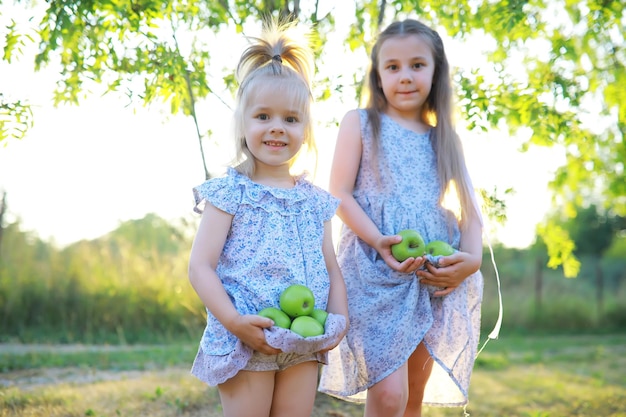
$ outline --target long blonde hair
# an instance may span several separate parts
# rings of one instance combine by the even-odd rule
[[[312,97],[311,80],[313,73],[313,54],[307,43],[307,37],[296,30],[296,21],[287,22],[268,19],[264,22],[263,30],[260,37],[250,37],[251,44],[241,55],[236,71],[236,76],[239,83],[236,99],[234,132],[236,141],[235,169],[250,177],[254,172],[254,158],[247,146],[245,136],[245,110],[253,97],[257,88],[274,88],[277,94],[291,95],[296,105],[301,108],[305,123],[304,144],[311,151],[316,152],[311,114]]]
[[[439,202],[442,203],[448,192],[455,192],[460,206],[460,225],[463,226],[465,221],[472,215],[480,216],[475,202],[474,191],[469,180],[463,152],[462,144],[452,122],[452,91],[449,67],[442,40],[437,32],[420,22],[411,19],[391,23],[378,37],[371,51],[370,58],[370,65],[366,82],[367,101],[366,108],[371,127],[374,146],[373,155],[377,158],[380,139],[381,120],[380,115],[386,110],[388,102],[379,83],[380,77],[378,70],[380,48],[385,41],[395,37],[418,36],[429,44],[433,54],[435,65],[432,88],[422,109],[421,120],[432,126],[431,143],[436,155],[441,194]]]

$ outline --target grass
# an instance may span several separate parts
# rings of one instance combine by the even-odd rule
[[[189,367],[195,353],[195,343],[163,346],[47,346],[32,348],[9,349],[7,345],[0,345],[0,417],[62,416],[67,417],[90,416],[162,417],[171,416],[221,416],[219,400],[216,389],[205,386],[189,374]],[[471,416],[490,417],[626,417],[626,335],[514,336],[503,336],[499,340],[491,341],[478,358],[470,390],[470,403],[466,410]],[[349,417],[362,415],[362,406],[343,402],[319,393],[313,417]],[[459,408],[444,409],[427,407],[424,415],[430,417],[463,416],[463,410]]]
[[[197,346],[188,344],[120,346],[112,346],[108,345],[96,346],[70,345],[4,345],[0,344],[0,370],[4,372],[29,369],[60,367],[85,367],[97,370],[147,370],[183,366],[189,363],[195,355]]]

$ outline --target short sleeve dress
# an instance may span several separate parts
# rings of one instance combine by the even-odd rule
[[[316,307],[326,309],[330,284],[322,251],[324,223],[332,219],[338,205],[338,200],[325,191],[305,179],[305,175],[297,177],[295,187],[288,189],[270,187],[255,183],[246,176],[229,167],[226,176],[211,179],[193,189],[196,205],[194,210],[201,214],[204,203],[208,202],[219,209],[233,215],[232,224],[216,269],[217,274],[236,309],[242,314],[255,314],[264,307],[278,306],[280,293],[291,284],[304,284],[314,292]],[[252,354],[252,349],[244,344],[231,333],[207,310],[207,323],[192,370],[193,375],[210,385],[215,386],[229,379],[245,367]],[[327,357],[320,354],[319,360],[324,363]]]
[[[350,328],[339,346],[331,351],[328,366],[323,366],[319,390],[330,395],[357,402],[364,402],[368,388],[385,378],[406,362],[422,340],[434,359],[433,371],[425,389],[423,404],[439,406],[460,406],[467,403],[469,383],[478,344],[483,283],[480,271],[470,276],[450,294],[444,297],[432,297],[433,288],[420,284],[415,274],[398,273],[387,266],[378,253],[344,225],[341,231],[337,256],[347,286]],[[403,229],[411,228],[419,231],[426,241],[445,240],[458,249],[460,240],[460,232],[455,216],[438,203],[440,193],[431,133],[419,134],[404,128],[386,115],[381,115],[381,139],[377,158],[378,166],[375,170],[371,160],[372,140],[366,112],[360,109],[363,152],[353,194],[356,200],[384,235],[392,235]],[[377,178],[376,170],[380,171],[380,182]]]

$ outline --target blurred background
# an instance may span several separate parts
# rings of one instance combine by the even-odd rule
[[[261,17],[269,13],[295,16],[313,28],[317,67],[315,83],[318,154],[317,166],[304,163],[314,181],[325,188],[339,120],[345,112],[359,105],[371,41],[389,22],[410,16],[436,27],[444,39],[456,89],[457,123],[476,190],[484,198],[486,287],[483,325],[488,333],[498,315],[497,283],[488,243],[492,246],[500,276],[505,309],[502,333],[571,332],[622,332],[626,327],[626,199],[624,127],[625,74],[624,11],[619,2],[504,2],[324,1],[237,3],[206,1],[174,2],[143,0],[131,3],[2,1],[0,88],[0,342],[153,343],[199,337],[205,313],[187,281],[187,258],[198,218],[192,211],[192,187],[223,172],[232,152],[230,122],[235,84],[233,71],[248,36],[259,34]]]
[[[0,417],[61,416],[221,416],[218,393],[188,375],[205,322],[205,311],[187,280],[187,259],[199,218],[193,211],[192,187],[223,173],[233,150],[230,123],[235,89],[234,68],[248,36],[258,35],[265,15],[296,17],[311,28],[317,66],[315,78],[317,161],[307,156],[299,165],[316,184],[326,188],[339,119],[360,103],[370,47],[378,32],[394,20],[412,17],[431,25],[442,35],[452,71],[457,124],[472,179],[483,206],[485,223],[483,271],[485,278],[481,346],[470,389],[471,404],[463,413],[485,417],[626,416],[626,176],[626,105],[626,14],[622,0],[471,1],[395,0],[314,1],[144,0],[0,0],[0,365]],[[319,394],[313,416],[362,416],[363,408]],[[499,337],[484,346],[499,318],[499,283],[504,307]],[[426,409],[429,417],[459,416],[460,409]]]

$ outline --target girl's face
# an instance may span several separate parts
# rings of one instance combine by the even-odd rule
[[[277,90],[270,84],[256,87],[255,91],[251,91],[250,100],[244,114],[244,132],[247,147],[255,159],[255,172],[266,170],[285,169],[289,171],[292,160],[298,153],[304,141],[306,122],[306,116],[297,102],[289,92]]]
[[[392,37],[384,41],[380,48],[378,56],[378,66],[379,82],[388,103],[387,112],[391,115],[395,114],[404,118],[413,118],[421,116],[421,110],[431,90],[435,68],[433,53],[430,46],[420,35],[408,35],[399,37]]]

